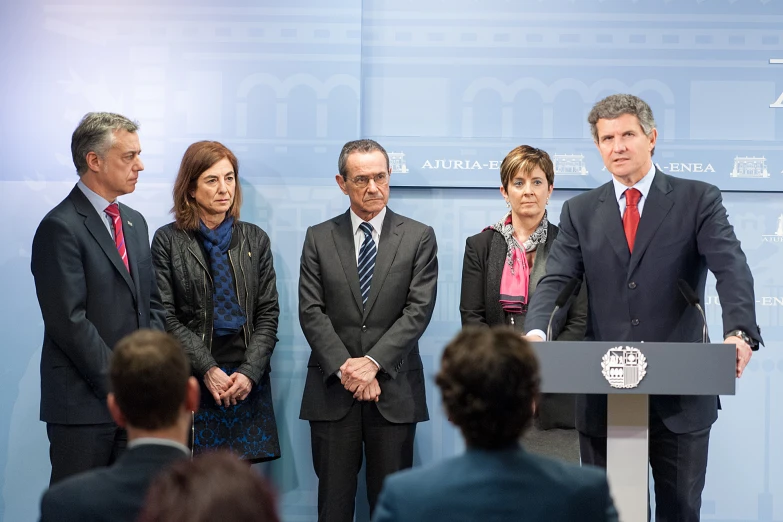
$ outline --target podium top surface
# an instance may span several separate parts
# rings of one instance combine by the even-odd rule
[[[727,344],[678,343],[585,342],[544,342],[531,344],[539,357],[543,393],[612,394],[689,395],[735,395],[736,346]],[[636,387],[618,388],[611,386],[604,374],[604,369],[616,385],[629,385],[644,374]],[[623,354],[630,354],[626,347],[639,350],[623,360]]]

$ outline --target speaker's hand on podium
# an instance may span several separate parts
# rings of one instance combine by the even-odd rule
[[[736,365],[736,375],[738,378],[742,376],[744,370],[750,360],[752,354],[752,350],[750,346],[738,336],[730,336],[724,339],[724,344],[732,344],[736,345],[737,356]]]
[[[544,342],[544,338],[538,335],[534,334],[530,334],[522,337],[524,339],[530,342]]]

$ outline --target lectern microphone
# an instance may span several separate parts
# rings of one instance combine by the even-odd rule
[[[572,297],[581,280],[580,278],[576,277],[570,279],[558,296],[555,302],[555,306],[550,316],[547,327],[547,341],[552,341],[552,323],[555,315],[558,310],[566,306],[569,301]]]
[[[708,343],[708,333],[706,317],[705,313],[700,303],[699,297],[689,284],[683,279],[678,279],[678,288],[690,306],[691,305],[698,309],[702,317],[703,323],[703,342]]]

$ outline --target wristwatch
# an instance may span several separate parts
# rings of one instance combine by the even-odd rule
[[[724,339],[731,336],[735,336],[739,338],[747,344],[752,348],[755,346],[755,342],[748,334],[741,330],[737,329],[729,332],[725,334]]]

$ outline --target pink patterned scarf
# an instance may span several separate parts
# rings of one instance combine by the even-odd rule
[[[545,243],[547,238],[548,222],[546,211],[541,221],[536,229],[522,245],[515,239],[512,223],[511,210],[503,219],[487,228],[499,232],[505,239],[507,246],[507,253],[501,278],[499,301],[505,312],[513,314],[520,314],[524,312],[529,298],[529,285],[530,269],[526,257],[526,253],[536,250],[537,246]]]

